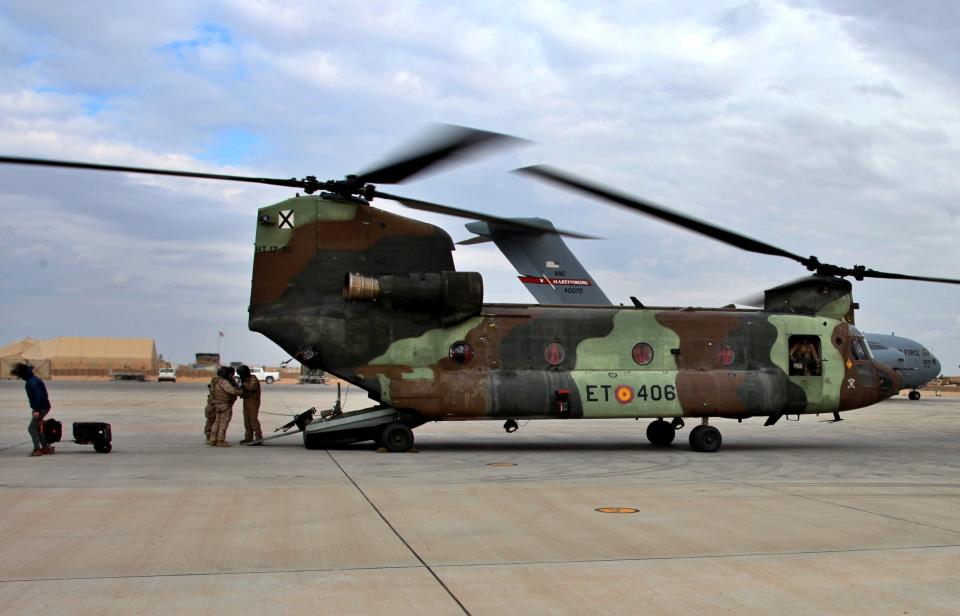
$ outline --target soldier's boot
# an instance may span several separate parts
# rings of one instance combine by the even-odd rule
[[[231,447],[230,443],[226,441],[218,441],[215,446],[220,447]]]
[[[245,444],[250,443],[253,439],[251,433],[246,433],[244,439],[240,441],[240,444]]]
[[[254,445],[263,445],[262,441],[263,437],[261,433],[255,433],[254,439],[252,440],[257,441]]]
[[[213,439],[208,439],[206,444],[209,446],[215,446],[217,445],[217,441]]]

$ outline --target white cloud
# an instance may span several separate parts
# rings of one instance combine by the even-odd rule
[[[376,2],[345,5],[237,0],[213,6],[182,2],[169,5],[9,3],[0,17],[0,153],[249,175],[338,177],[375,160],[428,121],[446,121],[506,131],[539,141],[535,146],[390,191],[508,216],[549,216],[557,225],[607,237],[605,242],[573,242],[572,247],[612,297],[638,296],[646,303],[719,305],[803,272],[786,260],[751,256],[683,231],[504,173],[514,165],[549,162],[804,255],[906,273],[952,276],[959,260],[960,126],[954,31],[960,18],[947,4],[930,23],[901,9],[879,12],[851,2],[633,3],[599,5],[541,2],[472,5]],[[281,189],[146,177],[15,170],[1,168],[3,208],[34,213],[42,226],[3,222],[0,234],[30,274],[6,281],[5,314],[43,291],[36,278],[58,286],[93,322],[108,328],[110,310],[166,310],[198,331],[225,316],[234,330],[243,331],[255,208],[289,195]],[[876,281],[856,286],[864,323],[902,332],[944,332],[929,344],[948,366],[960,363],[957,289]],[[504,260],[486,247],[463,247],[454,254],[459,268],[481,270],[492,300],[529,301]],[[261,144],[236,152],[240,163],[210,160],[207,153],[221,131],[237,128],[257,137]],[[71,274],[85,267],[119,289],[87,300],[91,287]],[[22,315],[0,331],[18,338],[51,314]],[[415,215],[449,230],[456,240],[467,236],[459,222],[444,216]],[[210,284],[230,304],[228,309],[196,294]]]

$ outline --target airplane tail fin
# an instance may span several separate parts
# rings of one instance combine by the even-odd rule
[[[550,221],[538,218],[523,218],[516,220],[542,227],[543,231],[485,222],[470,222],[465,227],[478,236],[458,243],[463,244],[474,244],[493,241],[518,272],[520,280],[539,304],[610,305],[610,301],[586,270],[575,257]]]

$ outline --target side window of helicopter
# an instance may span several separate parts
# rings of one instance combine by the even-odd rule
[[[449,357],[456,363],[462,365],[469,363],[473,357],[473,349],[466,341],[458,341],[451,346],[448,353]]]
[[[795,335],[789,337],[789,376],[822,376],[820,337],[813,335]]]
[[[721,366],[727,367],[732,365],[736,358],[736,352],[733,346],[728,343],[722,343],[717,349],[715,353],[715,359],[717,364]]]

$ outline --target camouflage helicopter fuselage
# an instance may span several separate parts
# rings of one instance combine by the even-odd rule
[[[849,283],[839,278],[811,279],[768,292],[765,310],[483,304],[480,274],[454,271],[451,238],[440,228],[381,210],[364,203],[327,195],[295,198],[259,210],[249,321],[250,329],[264,334],[308,367],[323,369],[368,391],[373,400],[403,412],[411,425],[433,420],[552,418],[726,417],[735,418],[843,411],[870,405],[897,393],[899,375],[872,360],[858,331],[847,322],[852,306]],[[793,362],[792,348],[801,343],[815,345],[816,366],[809,368]]]

